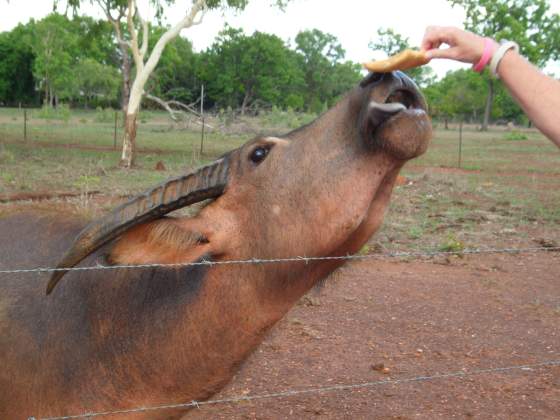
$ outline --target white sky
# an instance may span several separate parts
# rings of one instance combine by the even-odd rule
[[[275,34],[286,40],[293,40],[300,30],[315,28],[335,35],[346,51],[346,58],[358,62],[380,57],[375,55],[368,47],[368,43],[375,38],[377,29],[381,27],[389,27],[409,38],[412,45],[419,45],[426,25],[447,25],[462,26],[464,12],[459,8],[452,8],[446,0],[391,0],[387,1],[363,0],[293,0],[283,12],[270,6],[270,0],[253,0],[245,10],[239,13],[214,11],[208,13],[200,26],[187,29],[182,32],[182,36],[191,39],[196,50],[203,50],[213,42],[214,38],[227,21],[231,26],[243,28],[249,34],[256,30]],[[52,0],[0,0],[0,32],[11,29],[19,23],[25,23],[31,18],[40,19],[52,11]],[[167,23],[172,24],[181,17],[192,2],[189,0],[180,0],[166,12]],[[446,71],[468,66],[446,60],[432,62],[431,65],[439,76],[444,75]],[[152,16],[147,0],[139,0],[140,10],[143,16]],[[101,18],[99,10],[93,6],[87,6],[82,9],[87,14]],[[560,0],[549,0],[553,11],[560,14]],[[556,63],[549,66],[546,70],[560,74],[560,64]]]

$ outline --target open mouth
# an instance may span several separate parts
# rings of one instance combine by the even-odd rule
[[[398,118],[423,118],[426,114],[426,105],[422,96],[418,93],[406,87],[400,87],[392,91],[388,92],[384,102],[371,101],[369,105],[369,113],[374,131],[378,131]]]
[[[387,91],[383,103],[383,96],[375,101],[371,101],[369,105],[369,112],[372,131],[371,135],[374,143],[399,159],[406,160],[419,155],[425,151],[431,134],[431,125],[427,113],[427,104],[415,86],[407,86],[412,83],[402,79],[400,84]]]
[[[398,89],[389,95],[385,101],[385,104],[393,104],[402,110],[409,109],[423,109],[421,102],[416,94],[408,90]]]

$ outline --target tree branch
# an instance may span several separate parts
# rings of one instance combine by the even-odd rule
[[[150,94],[145,94],[145,97],[155,102],[163,108],[169,113],[172,120],[176,122],[179,122],[179,120],[176,115],[176,114],[181,113],[181,111],[177,111],[171,108],[171,107],[168,102],[167,102],[162,99]]]
[[[148,29],[149,29],[148,25],[148,21],[143,19],[140,14],[138,9],[137,8],[136,13],[138,18],[142,26],[142,45],[140,51],[141,56],[141,60],[143,61],[148,49],[148,40],[149,34]]]
[[[159,105],[163,108],[170,114],[170,118],[175,122],[179,122],[182,120],[177,116],[185,116],[185,120],[188,114],[193,114],[197,119],[201,119],[201,115],[194,109],[194,105],[196,102],[192,104],[185,104],[181,102],[174,100],[166,101],[152,94],[146,93],[145,96],[148,99],[153,101]],[[214,127],[204,122],[204,126],[213,129]],[[180,110],[174,109],[173,110],[172,105],[185,110],[178,109]],[[203,125],[202,121],[194,121],[198,124]]]
[[[201,22],[202,18],[196,19],[201,11],[203,15],[206,10],[207,5],[205,0],[195,0],[190,12],[174,26],[165,32],[157,42],[152,51],[146,63],[137,64],[137,74],[132,87],[128,110],[130,116],[138,111],[143,93],[143,89],[150,75],[153,71],[158,63],[164,49],[171,40],[178,36],[181,30],[192,26]],[[132,48],[135,61],[139,55],[137,39],[133,37]],[[130,22],[132,22],[132,16],[129,9],[129,26],[133,29]],[[134,4],[134,0],[129,0],[129,6]]]
[[[136,28],[134,24],[134,14],[136,11],[136,5],[135,0],[128,0],[128,11],[127,18],[128,30],[130,34],[131,38],[130,46],[132,53],[136,66],[137,75],[136,80],[139,74],[143,71],[144,65],[143,58],[141,55],[138,45],[138,36]]]

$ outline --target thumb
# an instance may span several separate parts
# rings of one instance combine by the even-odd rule
[[[426,52],[426,56],[427,56],[429,60],[434,59],[456,59],[457,55],[457,53],[454,48],[446,48],[444,49],[432,49]]]

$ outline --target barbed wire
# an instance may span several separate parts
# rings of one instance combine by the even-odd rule
[[[220,261],[204,260],[196,262],[180,263],[162,263],[127,265],[100,265],[79,267],[59,268],[44,267],[24,269],[6,269],[0,270],[0,274],[34,273],[63,271],[67,272],[74,271],[106,270],[127,269],[172,268],[197,266],[239,265],[244,264],[262,264],[296,262],[302,262],[306,263],[318,261],[339,260],[357,260],[374,259],[397,258],[420,258],[424,257],[428,258],[440,256],[468,255],[479,254],[512,254],[546,252],[560,252],[560,246],[558,247],[538,247],[516,248],[477,248],[452,251],[442,251],[438,250],[430,251],[392,252],[388,253],[368,254],[362,255],[358,254],[341,256],[311,257],[300,256],[284,258],[264,259],[254,258],[242,260],[230,260]]]
[[[421,382],[442,379],[459,378],[485,374],[498,373],[504,373],[518,370],[527,371],[531,371],[537,368],[545,367],[560,366],[560,360],[551,360],[537,363],[513,366],[472,370],[473,371],[461,371],[399,379],[391,379],[351,384],[343,384],[297,390],[290,390],[266,394],[238,396],[220,399],[201,401],[193,401],[186,403],[173,404],[108,411],[98,412],[90,412],[77,415],[73,415],[43,418],[28,417],[28,420],[67,420],[107,416],[111,415],[136,413],[160,410],[196,408],[207,405],[213,405],[234,403],[276,398],[282,398],[328,392],[345,391],[349,391],[357,389],[396,384]]]

